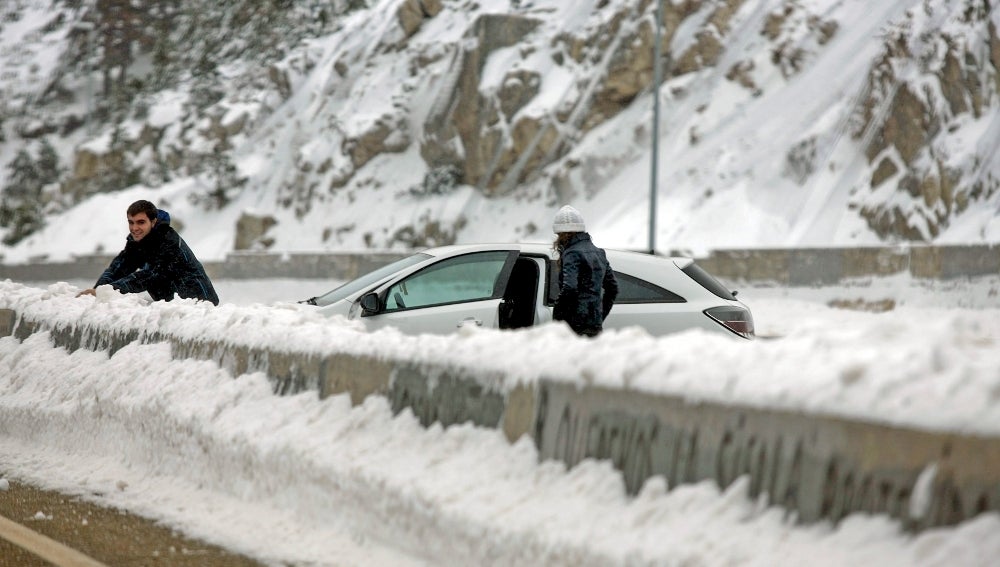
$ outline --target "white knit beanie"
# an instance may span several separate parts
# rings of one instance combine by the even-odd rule
[[[576,208],[565,204],[556,214],[553,223],[553,232],[557,234],[562,233],[585,232],[586,230],[584,221],[582,216]]]

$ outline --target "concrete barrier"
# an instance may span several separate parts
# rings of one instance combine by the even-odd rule
[[[724,488],[743,475],[748,476],[750,497],[766,496],[769,503],[793,511],[801,521],[838,520],[853,512],[889,514],[911,529],[953,524],[982,512],[1000,509],[1000,439],[912,430],[819,415],[807,415],[766,409],[742,408],[709,403],[689,403],[677,398],[545,382],[539,385],[541,401],[535,437],[542,456],[563,461],[572,466],[585,458],[608,459],[622,472],[628,490],[634,494],[649,477],[660,474],[672,486],[711,479]],[[922,474],[927,485],[917,488]]]
[[[887,514],[912,531],[955,524],[983,512],[1000,510],[1000,437],[910,429],[839,417],[712,403],[689,402],[680,397],[627,390],[616,390],[546,379],[525,383],[444,362],[422,364],[370,354],[291,352],[234,344],[225,340],[193,340],[131,330],[82,325],[57,326],[44,321],[29,321],[9,309],[0,309],[0,336],[23,338],[47,330],[54,344],[63,348],[115,351],[132,342],[170,342],[172,357],[212,360],[235,376],[251,372],[265,372],[278,395],[315,391],[320,398],[347,392],[356,405],[372,394],[385,396],[396,413],[408,409],[425,425],[437,422],[445,426],[466,422],[502,430],[510,441],[531,435],[542,459],[558,459],[571,467],[588,458],[609,460],[621,473],[626,490],[634,495],[651,476],[664,477],[670,486],[709,480],[725,488],[741,477],[747,479],[750,496],[784,508],[800,522],[836,521],[853,512]]]
[[[791,286],[833,285],[846,279],[907,274],[915,278],[942,280],[1000,274],[1000,245],[985,245],[961,246],[925,246],[716,250],[705,257],[696,259],[706,270],[720,278],[737,281],[762,281]],[[242,252],[230,254],[224,261],[204,262],[205,269],[213,279],[255,279],[278,278],[347,280],[409,255],[405,252],[374,251],[369,252],[315,253],[274,253]],[[35,263],[11,265],[0,264],[0,278],[16,281],[63,281],[77,279],[96,280],[113,257],[96,255],[77,258],[74,262]]]
[[[7,309],[0,309],[0,337],[13,336],[16,319],[16,314],[13,310]]]
[[[702,267],[717,277],[739,281],[764,281],[791,286],[831,285],[847,279],[866,277],[880,277],[903,274],[922,279],[941,280],[994,275],[1000,275],[1000,245],[970,245],[966,246],[923,246],[781,249],[715,250],[708,257],[696,259]]]
[[[224,261],[203,261],[206,272],[212,279],[262,279],[277,278],[345,280],[353,278],[409,255],[404,252],[376,252],[313,253],[291,253],[287,254],[271,253],[243,252],[229,254]],[[6,279],[23,282],[83,280],[97,280],[113,259],[114,255],[93,255],[66,262],[36,262],[24,264],[0,264],[0,280]]]

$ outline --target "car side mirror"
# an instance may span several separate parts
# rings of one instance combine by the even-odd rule
[[[361,297],[360,304],[363,311],[363,315],[369,315],[377,313],[379,310],[379,301],[378,294],[374,292],[370,292]]]

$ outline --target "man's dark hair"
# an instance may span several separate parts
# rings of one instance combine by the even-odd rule
[[[145,200],[138,200],[130,205],[127,210],[127,216],[135,216],[144,212],[150,221],[156,221],[158,208],[152,202]]]

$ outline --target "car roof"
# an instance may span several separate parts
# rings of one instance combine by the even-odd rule
[[[421,251],[426,254],[437,257],[450,256],[465,253],[493,250],[516,250],[522,253],[545,256],[555,259],[555,254],[551,243],[479,243],[477,244],[456,244],[431,248]],[[616,260],[630,264],[645,264],[656,265],[664,261],[673,262],[679,267],[684,267],[693,262],[692,258],[655,255],[643,252],[615,249],[605,249],[610,262],[614,264]]]

